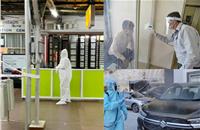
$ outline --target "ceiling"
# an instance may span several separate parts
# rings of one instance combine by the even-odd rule
[[[96,15],[103,15],[103,1],[105,0],[53,0],[57,10],[58,10],[59,15],[85,15],[85,12],[89,4],[95,4],[95,10]],[[24,13],[24,0],[1,0],[1,6],[2,12],[1,10],[2,15],[23,15]],[[46,4],[46,0],[38,0],[39,10],[40,14],[41,12],[41,15],[44,10]],[[46,8],[45,11],[45,16],[50,15],[50,12],[48,8]]]

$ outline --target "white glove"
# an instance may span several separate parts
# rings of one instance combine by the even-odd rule
[[[59,69],[57,65],[55,68],[56,70],[56,72],[57,74]]]
[[[146,30],[152,33],[156,34],[156,32],[153,27],[153,25],[150,25],[149,23],[145,25],[145,30]]]

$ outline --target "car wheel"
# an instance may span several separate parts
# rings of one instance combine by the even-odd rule
[[[131,108],[134,113],[138,113],[139,112],[139,108],[138,104],[134,104],[136,103],[132,104]]]

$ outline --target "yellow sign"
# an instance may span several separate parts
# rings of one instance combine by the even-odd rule
[[[88,28],[88,29],[92,27],[93,25],[94,27],[95,10],[95,5],[89,5],[88,9],[86,11],[86,16],[85,14],[86,20],[86,28]]]
[[[4,54],[8,53],[8,48],[6,48],[0,47],[0,53]]]

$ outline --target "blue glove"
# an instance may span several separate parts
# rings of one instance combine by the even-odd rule
[[[120,106],[121,105],[124,103],[124,99],[120,99],[119,102]]]
[[[127,120],[127,114],[124,113],[125,120]]]

